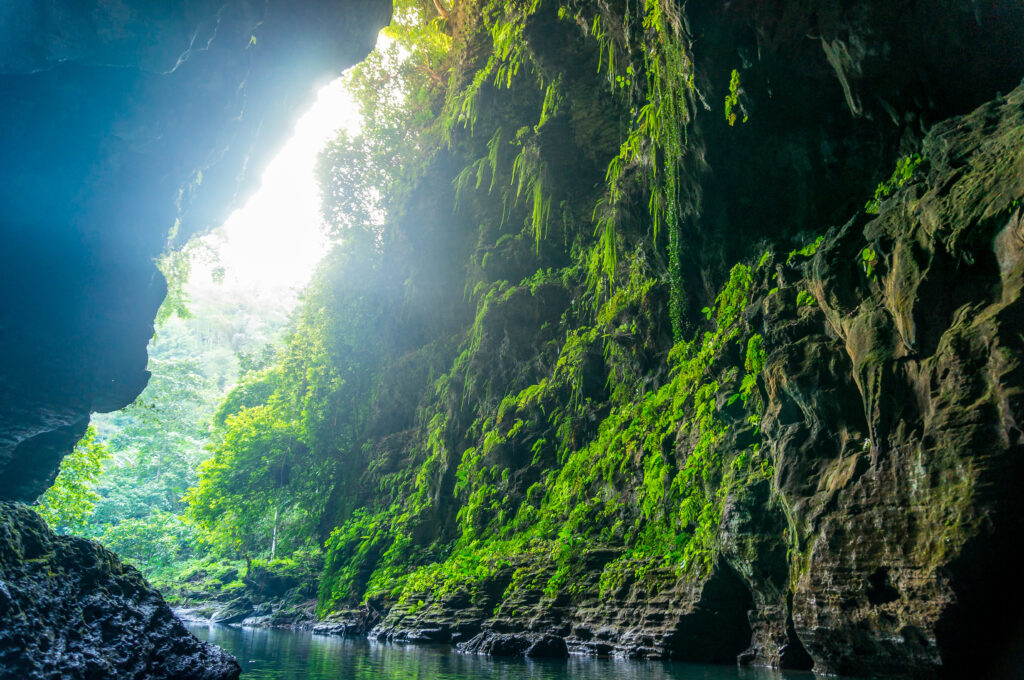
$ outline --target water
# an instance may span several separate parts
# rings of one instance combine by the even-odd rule
[[[664,662],[645,662],[572,656],[560,661],[492,658],[458,653],[448,646],[372,643],[365,640],[316,635],[302,631],[238,628],[197,624],[187,626],[200,639],[217,644],[237,657],[241,665],[243,680],[563,680],[778,680],[809,680],[814,677],[808,673],[782,673],[758,669],[740,669],[730,666],[711,666]]]

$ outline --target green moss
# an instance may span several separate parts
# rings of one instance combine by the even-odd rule
[[[665,571],[700,577],[714,561],[722,506],[730,488],[766,466],[755,448],[731,453],[722,449],[733,420],[721,411],[740,397],[755,423],[761,403],[756,387],[766,356],[762,337],[747,330],[742,319],[753,281],[750,267],[737,265],[710,310],[711,328],[690,341],[677,343],[667,357],[668,379],[656,389],[637,389],[643,377],[626,369],[627,357],[607,330],[618,328],[622,312],[648,297],[653,283],[639,272],[600,307],[595,325],[569,329],[548,375],[514,394],[507,394],[473,422],[475,445],[464,448],[453,479],[459,532],[442,559],[432,549],[415,548],[411,539],[415,518],[432,507],[441,462],[448,459],[444,416],[435,412],[425,430],[426,453],[415,474],[414,492],[402,503],[375,515],[360,511],[330,535],[321,598],[322,609],[376,596],[403,602],[440,602],[462,588],[474,594],[501,570],[522,559],[541,560],[552,566],[542,584],[545,597],[553,600],[582,586],[576,575],[587,549],[604,546],[626,549],[601,577],[601,588],[614,589],[625,580],[664,577]],[[591,434],[583,435],[579,428],[593,408],[583,388],[588,362],[600,358],[605,367],[608,408]],[[531,452],[533,481],[521,488],[509,467],[494,462],[519,446]],[[491,289],[478,304],[477,327],[486,308],[511,291],[500,285]],[[480,334],[470,334],[469,353],[480,347]],[[459,358],[452,371],[466,370],[468,360]]]
[[[824,236],[819,236],[812,242],[799,249],[791,251],[787,256],[786,263],[788,265],[792,264],[793,260],[798,257],[805,258],[810,258],[816,253],[819,247],[824,240]]]
[[[801,289],[798,293],[796,300],[797,307],[809,306],[813,306],[817,304],[817,301],[809,291]]]
[[[867,245],[861,252],[861,266],[867,277],[872,278],[875,273],[875,269],[878,263],[878,256],[873,247]]]

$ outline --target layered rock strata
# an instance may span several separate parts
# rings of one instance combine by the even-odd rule
[[[654,569],[603,594],[598,575],[619,553],[605,549],[587,552],[574,570],[572,587],[553,599],[543,591],[555,567],[545,556],[508,565],[472,592],[461,590],[438,602],[428,593],[391,608],[379,622],[354,615],[339,618],[340,629],[386,640],[453,642],[470,652],[561,655],[568,651],[804,668],[826,673],[911,677],[1015,677],[1022,647],[1021,589],[1013,587],[1014,553],[1024,514],[1017,485],[1024,459],[1024,96],[1024,86],[965,115],[937,124],[923,140],[919,170],[880,204],[877,215],[861,212],[843,226],[828,228],[810,257],[764,257],[744,316],[747,329],[763,336],[767,359],[759,386],[765,405],[758,433],[737,416],[728,434],[738,447],[754,435],[767,453],[775,471],[771,478],[732,486],[723,506],[715,563],[704,578],[680,577],[674,569]],[[686,438],[679,438],[676,454],[686,458]]]

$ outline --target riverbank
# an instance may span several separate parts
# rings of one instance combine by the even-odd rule
[[[407,677],[459,680],[499,677],[505,680],[603,680],[608,677],[624,680],[811,680],[812,674],[735,667],[590,657],[574,655],[563,659],[511,659],[459,653],[450,645],[382,643],[359,637],[345,637],[317,634],[311,631],[191,624],[188,629],[201,640],[216,644],[237,657],[243,669],[242,680],[335,680],[340,677],[352,680],[390,680]]]
[[[183,565],[171,572],[153,574],[150,578],[181,620],[187,623],[241,625],[274,628],[299,628],[311,630],[317,622],[317,584],[322,561],[318,553],[310,552],[285,559],[269,560],[197,560]]]

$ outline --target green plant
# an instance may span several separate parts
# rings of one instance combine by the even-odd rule
[[[53,484],[39,498],[35,507],[50,527],[60,533],[77,532],[83,530],[100,497],[95,488],[102,472],[104,461],[111,455],[108,447],[98,439],[96,428],[90,425],[71,453],[61,461],[59,472]]]
[[[898,159],[895,169],[890,178],[876,187],[873,198],[865,204],[865,212],[872,214],[878,214],[882,201],[907,183],[912,178],[914,173],[923,162],[923,158],[918,154],[912,154]]]
[[[809,258],[813,256],[817,251],[821,244],[824,240],[824,236],[819,236],[812,242],[799,249],[793,250],[787,255],[786,264],[790,265],[794,259],[798,257]]]
[[[869,245],[862,250],[860,255],[861,265],[863,270],[868,278],[872,278],[874,276],[875,268],[878,263],[878,256],[873,247]]]
[[[733,69],[731,72],[728,93],[725,98],[724,106],[725,112],[725,118],[729,126],[734,126],[738,119],[736,111],[738,109],[742,110],[742,106],[739,102],[739,96],[741,89],[741,82],[739,70]],[[741,123],[746,123],[748,120],[748,116],[744,110]]]

